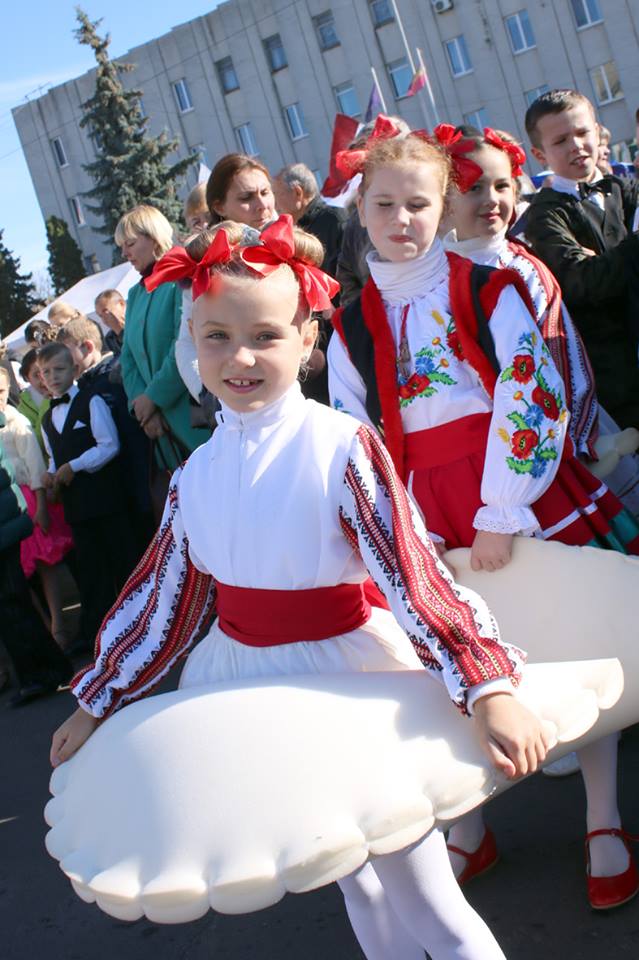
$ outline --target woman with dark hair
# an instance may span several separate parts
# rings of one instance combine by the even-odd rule
[[[276,217],[274,197],[269,173],[266,167],[257,160],[239,153],[232,153],[224,156],[216,163],[206,185],[206,200],[213,225],[224,220],[231,220],[260,231]],[[175,352],[177,368],[193,399],[205,408],[204,418],[210,419],[210,395],[202,398],[202,384],[199,373],[195,347],[188,327],[192,305],[190,290],[183,290],[182,319]]]

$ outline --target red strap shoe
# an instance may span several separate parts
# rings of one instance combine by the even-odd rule
[[[600,910],[608,910],[619,906],[633,899],[639,891],[639,874],[635,863],[630,851],[630,842],[639,842],[639,836],[628,833],[621,828],[595,830],[587,834],[585,840],[585,845],[587,872],[587,891],[590,904],[593,909]],[[613,876],[591,876],[590,868],[589,842],[593,837],[607,835],[619,837],[627,848],[629,856],[629,865],[626,871]]]
[[[470,853],[450,844],[446,844],[448,851],[461,856],[466,859],[467,863],[457,880],[459,887],[463,886],[476,877],[488,871],[497,863],[499,856],[494,835],[490,829],[486,828],[480,845],[474,852]]]

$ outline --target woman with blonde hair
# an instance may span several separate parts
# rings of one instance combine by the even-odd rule
[[[191,427],[188,394],[176,367],[175,356],[175,342],[180,328],[182,295],[176,283],[167,283],[148,294],[143,281],[151,272],[155,263],[173,245],[173,228],[161,212],[150,205],[138,205],[121,217],[115,231],[115,242],[121,249],[124,257],[141,274],[141,282],[130,290],[128,297],[122,351],[120,356],[123,384],[130,407],[149,439],[158,441],[162,463],[172,469],[178,465],[179,456],[166,435],[170,433],[190,452],[207,439],[209,431]]]

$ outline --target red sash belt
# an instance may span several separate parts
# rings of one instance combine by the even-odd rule
[[[412,471],[417,471],[445,465],[477,453],[485,453],[491,419],[490,413],[472,415],[425,430],[406,434],[404,438],[404,459],[406,476]]]
[[[220,628],[229,636],[247,645],[258,647],[273,646],[302,641],[318,641],[349,632],[362,626],[370,617],[371,609],[365,594],[364,584],[348,584],[304,590],[273,590],[236,587],[217,582],[217,610]]]

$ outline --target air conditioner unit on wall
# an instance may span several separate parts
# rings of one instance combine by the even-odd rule
[[[436,13],[443,13],[452,9],[454,5],[453,0],[431,0],[432,7]]]

